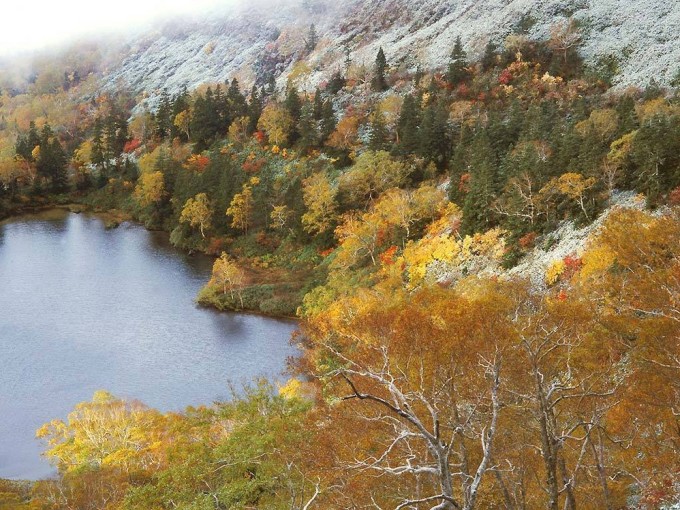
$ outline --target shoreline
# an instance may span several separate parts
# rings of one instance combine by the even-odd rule
[[[122,224],[126,222],[132,223],[143,228],[148,231],[161,233],[169,239],[170,233],[161,229],[149,229],[128,213],[119,209],[101,209],[86,203],[75,201],[56,202],[36,203],[10,207],[0,218],[0,225],[23,216],[34,215],[55,210],[60,210],[75,214],[81,214],[86,213],[93,214],[101,218],[107,230],[118,228]],[[285,314],[269,313],[257,308],[234,308],[220,305],[209,300],[200,300],[200,293],[208,287],[208,281],[204,285],[195,298],[196,305],[202,308],[213,310],[218,313],[228,313],[245,314],[288,321],[300,321],[299,316]],[[203,252],[193,252],[174,246],[177,251],[190,256],[197,254],[215,259],[215,255],[208,254]],[[260,282],[260,285],[274,285],[274,282]]]

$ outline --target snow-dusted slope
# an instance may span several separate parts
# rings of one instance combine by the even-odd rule
[[[183,84],[194,87],[204,82],[215,82],[237,77],[245,84],[251,84],[273,70],[284,80],[296,60],[306,59],[311,71],[302,86],[313,87],[344,64],[348,48],[355,63],[371,64],[379,46],[384,48],[391,64],[414,69],[418,64],[431,69],[446,61],[456,37],[460,35],[471,56],[479,55],[489,39],[500,43],[524,20],[532,20],[529,36],[545,39],[553,25],[571,16],[583,22],[584,32],[582,54],[591,63],[604,56],[614,56],[619,62],[618,87],[647,84],[652,78],[661,84],[669,83],[680,70],[680,0],[284,0],[260,1],[226,12],[214,12],[199,19],[179,21],[131,43],[129,57],[107,77],[109,85],[123,83],[139,91],[153,93],[164,87],[174,91]],[[310,23],[315,23],[322,40],[311,56],[304,53],[304,39]]]

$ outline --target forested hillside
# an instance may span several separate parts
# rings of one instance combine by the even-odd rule
[[[583,61],[583,25],[575,18],[554,23],[548,38],[534,39],[528,26],[520,26],[500,42],[489,40],[479,58],[467,54],[467,41],[458,37],[436,65],[406,69],[382,46],[360,73],[350,58],[312,91],[302,83],[310,74],[305,58],[323,44],[314,24],[300,28],[305,50],[286,75],[271,71],[247,90],[237,79],[160,92],[153,108],[140,91],[102,87],[106,64],[120,58],[90,46],[60,60],[40,63],[30,78],[2,78],[0,149],[0,216],[57,204],[109,212],[168,232],[175,247],[216,256],[212,276],[197,299],[206,306],[299,318],[303,358],[291,362],[291,380],[282,387],[260,380],[228,402],[166,414],[103,392],[37,431],[60,474],[55,480],[0,486],[0,509],[167,509],[278,508],[481,509],[672,508],[679,503],[680,379],[680,97],[678,83],[612,90],[617,69]],[[582,233],[576,241],[559,237],[564,231]]]

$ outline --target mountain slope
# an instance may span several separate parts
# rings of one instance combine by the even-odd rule
[[[500,43],[521,25],[529,37],[546,39],[555,24],[571,16],[580,22],[583,36],[581,51],[587,62],[593,64],[602,58],[612,57],[619,67],[614,84],[620,88],[632,85],[646,85],[653,79],[662,84],[668,84],[680,70],[680,48],[676,35],[680,30],[680,7],[676,1],[656,0],[637,2],[618,0],[567,1],[563,0],[464,0],[460,1],[440,0],[351,0],[341,4],[323,0],[278,0],[218,11],[190,20],[179,20],[143,37],[131,41],[128,57],[106,77],[109,88],[122,83],[137,91],[153,93],[165,87],[173,91],[185,84],[193,88],[204,82],[215,82],[237,77],[245,84],[262,83],[270,72],[281,77],[281,85],[297,60],[304,59],[310,70],[300,88],[313,88],[345,64],[347,49],[354,63],[371,65],[378,48],[383,46],[392,66],[437,68],[446,63],[456,37],[460,36],[471,56],[479,56],[488,40]],[[304,52],[304,40],[310,23],[315,24],[322,40],[311,56]]]

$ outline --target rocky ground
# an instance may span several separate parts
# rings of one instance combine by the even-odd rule
[[[371,65],[380,45],[384,48],[392,66],[413,69],[417,67],[434,68],[446,62],[456,37],[460,35],[471,57],[479,56],[489,39],[500,43],[521,25],[530,37],[546,38],[555,24],[572,17],[580,22],[583,34],[581,52],[590,64],[609,57],[618,65],[615,87],[642,86],[653,80],[661,84],[671,83],[680,70],[680,46],[676,43],[680,29],[680,4],[675,0],[649,0],[634,2],[627,0],[479,0],[352,0],[344,2],[325,0],[262,0],[172,23],[130,41],[127,57],[108,72],[106,80],[109,88],[123,83],[152,97],[163,88],[174,91],[185,85],[194,88],[204,82],[218,82],[237,77],[246,86],[262,82],[271,70],[279,77],[279,84],[283,85],[295,62],[304,61],[306,68],[299,87],[312,89],[345,64],[348,50],[353,63]],[[305,38],[311,22],[316,25],[321,40],[312,53],[305,52]]]

